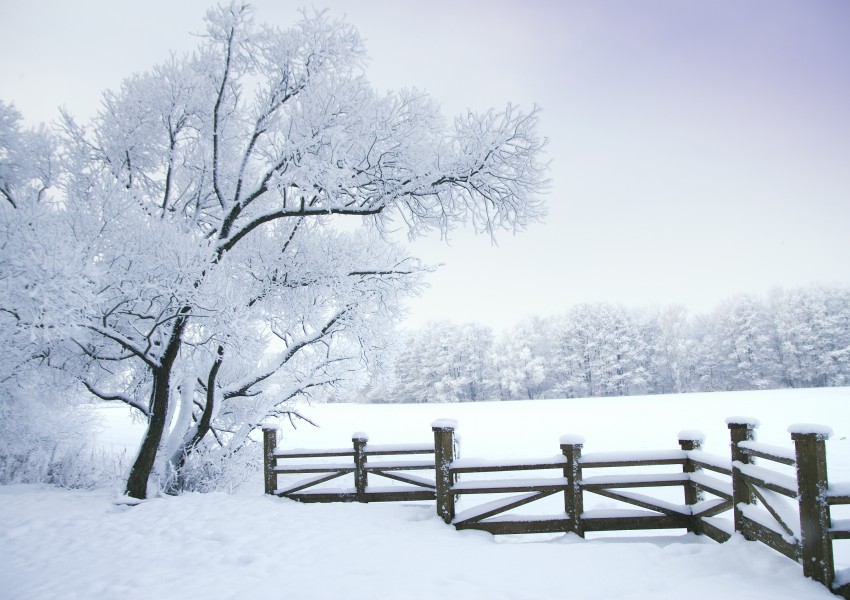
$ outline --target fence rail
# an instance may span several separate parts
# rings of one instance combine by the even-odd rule
[[[850,519],[831,519],[830,507],[850,504],[850,483],[828,484],[825,441],[829,436],[828,428],[800,425],[789,428],[794,449],[757,442],[754,433],[759,423],[751,418],[727,419],[731,442],[731,457],[722,457],[703,452],[699,432],[681,432],[678,449],[629,452],[598,452],[582,455],[584,439],[576,435],[561,437],[560,454],[551,457],[503,460],[457,459],[456,422],[443,419],[432,424],[434,444],[370,445],[364,433],[352,436],[352,448],[324,450],[276,450],[277,429],[264,427],[266,492],[304,502],[436,500],[437,515],[457,529],[477,529],[497,535],[572,532],[584,537],[586,532],[629,530],[684,529],[724,543],[736,532],[750,540],[757,541],[802,564],[804,574],[830,588],[833,592],[850,600],[850,584],[839,585],[835,572],[832,543],[850,538]],[[509,512],[555,495],[563,495],[563,510],[546,515],[523,515]],[[585,493],[627,504],[625,509],[584,510]],[[499,496],[456,513],[456,503],[461,496]],[[650,495],[656,490],[682,488],[682,503]],[[319,487],[327,482],[354,474],[354,487],[336,489]],[[310,474],[314,476],[278,488],[278,475]],[[378,488],[368,482],[374,475],[406,485]],[[510,478],[498,474],[522,471],[543,473]],[[410,472],[434,469],[434,480]],[[285,464],[290,459],[316,459],[320,462]],[[377,456],[408,456],[402,459],[368,460]],[[411,459],[416,454],[433,455],[433,459]],[[661,474],[657,467],[682,469]],[[346,456],[352,461],[331,461]],[[732,519],[719,517],[731,511]]]
[[[366,434],[356,433],[352,436],[352,448],[305,450],[276,450],[277,430],[273,427],[264,427],[266,493],[273,494],[302,502],[364,502],[432,500],[436,499],[436,485],[435,480],[408,473],[412,471],[435,470],[434,459],[412,459],[408,456],[434,454],[434,446],[430,444],[411,444],[379,445],[369,444]],[[336,488],[320,487],[321,485],[348,475],[353,475],[354,486]],[[278,487],[278,475],[318,474]],[[351,461],[278,464],[293,459],[333,459],[349,457]],[[383,478],[406,485],[380,486],[369,485],[370,475]],[[370,461],[369,457],[408,457],[400,459]]]

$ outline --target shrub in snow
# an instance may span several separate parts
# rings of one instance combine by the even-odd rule
[[[202,492],[211,492],[218,491],[232,493],[253,476],[262,470],[262,451],[259,445],[251,441],[237,451],[219,447],[204,447],[187,456],[179,471],[168,470],[160,487],[171,493],[187,491]]]
[[[71,488],[113,487],[126,476],[128,457],[111,454],[91,448],[89,444],[95,420],[87,406],[75,404],[72,400],[65,399],[48,386],[45,377],[36,378],[28,383],[19,376],[11,386],[6,386],[0,393],[0,483],[45,483]],[[39,385],[31,385],[35,380]]]

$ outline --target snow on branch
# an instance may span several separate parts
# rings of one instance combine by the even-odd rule
[[[333,329],[334,325],[340,321],[349,310],[344,308],[329,318],[323,327],[289,345],[270,366],[262,370],[262,372],[231,386],[221,393],[225,399],[249,395],[252,387],[269,378],[278,372],[300,351],[323,340]]]
[[[150,417],[150,413],[148,407],[143,403],[127,395],[118,393],[110,393],[104,392],[98,389],[82,378],[81,382],[86,389],[92,394],[104,401],[116,401],[124,403],[138,410],[147,417]]]
[[[145,349],[139,346],[130,339],[124,336],[119,333],[96,324],[90,324],[86,327],[91,330],[110,340],[114,341],[126,350],[139,358],[151,368],[155,368],[159,366],[159,362],[148,355]]]

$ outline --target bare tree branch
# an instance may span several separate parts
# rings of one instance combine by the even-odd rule
[[[150,417],[150,413],[147,406],[131,397],[118,393],[109,393],[99,390],[82,378],[81,382],[90,393],[105,401],[118,401],[126,404],[138,410],[147,417]]]

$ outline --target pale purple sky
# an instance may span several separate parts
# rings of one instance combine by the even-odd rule
[[[552,163],[548,219],[516,237],[504,233],[495,249],[487,239],[456,232],[448,246],[436,240],[415,241],[411,250],[430,263],[446,263],[431,279],[431,288],[412,304],[408,324],[415,326],[435,317],[477,321],[503,328],[527,314],[552,314],[580,302],[610,301],[633,306],[681,303],[699,313],[732,295],[816,283],[850,285],[850,3],[845,0],[712,0],[463,1],[393,2],[386,0],[335,0],[314,3],[350,20],[365,38],[371,59],[368,75],[379,90],[417,87],[431,93],[448,114],[513,104],[543,106],[541,132],[550,139],[548,158]],[[0,0],[4,34],[0,38],[0,98],[13,102],[29,121],[52,120],[62,104],[81,117],[96,111],[102,90],[116,87],[124,76],[194,47],[207,3],[195,0],[95,1]],[[257,19],[284,25],[292,22],[299,2],[257,0]]]

